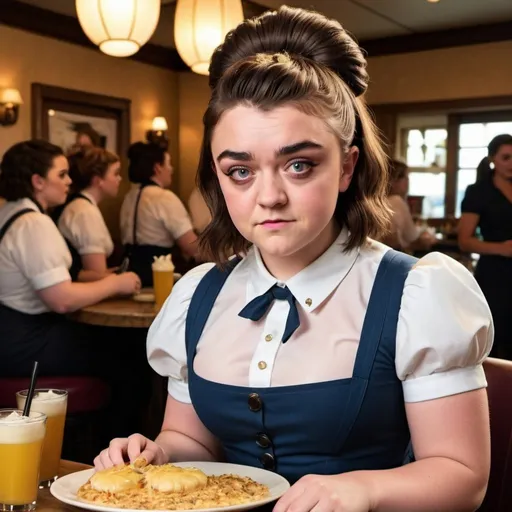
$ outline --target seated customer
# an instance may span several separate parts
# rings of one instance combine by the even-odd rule
[[[130,160],[129,171],[129,179],[134,185],[124,199],[120,214],[120,224],[123,243],[130,261],[130,268],[140,276],[143,286],[152,286],[152,273],[151,266],[154,256],[172,254],[177,272],[185,272],[194,265],[194,258],[197,258],[198,241],[193,229],[190,218],[183,204],[176,194],[169,190],[171,183],[173,170],[169,153],[164,149],[156,145],[139,142],[131,146],[128,155]]]
[[[54,223],[45,213],[47,209],[64,203],[71,183],[68,173],[68,162],[60,148],[46,141],[32,140],[16,144],[5,153],[0,165],[0,193],[7,201],[0,209],[0,376],[30,376],[33,360],[39,361],[41,375],[89,375],[102,372],[101,365],[111,364],[107,346],[85,326],[68,320],[64,315],[116,295],[130,295],[140,290],[140,279],[134,274],[110,275],[99,281],[88,283],[73,283],[69,274],[72,258],[64,240]]]
[[[388,245],[396,249],[408,251],[421,250],[428,250],[436,241],[435,237],[426,231],[422,231],[419,227],[415,225],[406,197],[408,193],[409,185],[408,169],[406,164],[396,160],[392,160],[389,167],[390,177],[388,200],[389,205],[392,211],[391,226],[391,231],[383,241]]]
[[[101,148],[92,148],[83,153],[79,153],[69,158],[73,192],[64,206],[57,209],[53,217],[57,224],[60,231],[68,244],[73,260],[70,273],[73,280],[86,281],[92,281],[103,278],[109,274],[107,266],[107,258],[113,253],[114,245],[102,214],[98,206],[104,199],[117,197],[121,179],[119,158],[114,154]]]

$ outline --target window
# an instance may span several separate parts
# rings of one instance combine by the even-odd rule
[[[409,195],[422,198],[422,205],[421,216],[428,218],[441,218],[445,216],[446,179],[447,129],[443,127],[430,127],[426,128],[404,128],[402,132],[402,149],[403,157],[409,168]]]

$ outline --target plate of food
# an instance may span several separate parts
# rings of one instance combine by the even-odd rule
[[[281,497],[290,487],[288,481],[276,473],[253,467],[225,463],[205,462],[184,462],[157,466],[149,464],[123,465],[97,472],[93,469],[73,473],[60,478],[53,483],[50,489],[52,495],[64,503],[85,509],[102,512],[132,512],[144,510],[163,511],[184,511],[193,510],[197,512],[244,510],[252,509],[274,501]]]

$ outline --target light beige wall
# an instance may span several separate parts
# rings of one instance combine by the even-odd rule
[[[203,133],[202,117],[206,109],[210,95],[207,77],[193,73],[179,73],[179,95],[180,99],[179,122],[179,154],[180,180],[180,196],[187,199],[194,187],[195,179],[199,158],[199,154]]]
[[[506,64],[512,56],[512,41],[507,42],[486,44],[422,52],[369,58],[369,69],[371,84],[368,95],[368,101],[373,104],[430,101],[448,99],[512,95],[512,68]],[[209,91],[206,77],[182,72],[179,77],[180,105],[180,163],[181,177],[180,190],[182,197],[187,197],[193,187],[197,165],[202,132],[201,118],[209,98]]]
[[[20,118],[17,124],[11,127],[0,127],[0,156],[14,143],[31,137],[31,83],[36,82],[122,98],[131,99],[131,141],[143,140],[145,131],[150,128],[152,118],[158,115],[167,117],[176,171],[179,176],[178,140],[179,120],[178,82],[177,73],[126,59],[120,59],[107,56],[97,51],[0,25],[0,87],[14,87],[19,89],[24,101],[20,111]],[[110,228],[116,232],[117,219],[120,196],[119,200],[106,206],[104,212]],[[128,183],[124,180],[122,192],[126,190]]]

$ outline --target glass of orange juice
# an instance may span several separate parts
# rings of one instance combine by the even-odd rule
[[[4,511],[23,512],[35,510],[38,488],[40,463],[45,432],[46,414],[34,411],[30,412],[28,417],[23,416],[23,411],[14,409],[0,409],[0,510]]]
[[[62,449],[68,394],[66,390],[48,389],[35,389],[30,411],[36,411],[45,414],[47,418],[46,425],[46,433],[44,441],[43,448],[40,472],[40,487],[49,487],[58,475]],[[18,409],[23,410],[28,392],[28,390],[24,390],[16,393]]]
[[[152,265],[153,279],[153,286],[155,298],[155,305],[157,310],[160,310],[168,296],[170,295],[174,284],[174,270],[175,268],[170,253],[169,255],[161,256],[157,258],[155,257]]]

